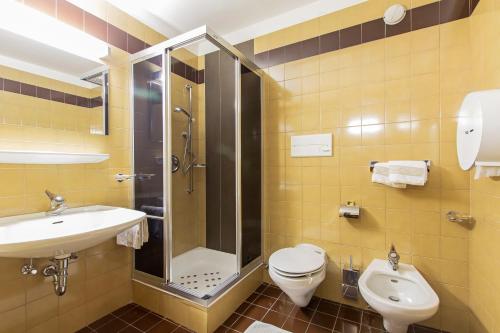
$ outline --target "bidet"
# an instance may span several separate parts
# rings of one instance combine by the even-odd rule
[[[418,322],[428,319],[437,312],[439,304],[439,300],[438,296],[423,277],[413,265],[403,264],[399,264],[398,270],[394,270],[389,262],[381,259],[374,259],[360,277],[359,282],[359,288],[364,299],[371,307],[382,315],[385,329],[391,333],[406,333],[409,325]]]

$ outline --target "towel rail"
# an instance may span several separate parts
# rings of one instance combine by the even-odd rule
[[[379,162],[380,161],[373,161],[373,160],[369,162],[369,166],[370,172],[374,172],[373,171],[375,164]],[[429,160],[422,160],[426,163],[427,167],[427,171],[430,172],[431,161]]]

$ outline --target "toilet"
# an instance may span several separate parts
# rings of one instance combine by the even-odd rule
[[[285,293],[286,293],[295,304],[300,307],[304,307],[308,305],[316,289],[325,278],[326,273],[327,259],[326,252],[321,248],[311,244],[300,244],[292,248],[284,248],[277,251],[272,254],[269,259],[269,275],[276,285]]]

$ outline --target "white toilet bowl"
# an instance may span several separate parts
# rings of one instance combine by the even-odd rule
[[[413,265],[399,264],[398,270],[394,271],[386,260],[374,259],[360,277],[359,282],[359,286],[362,296],[371,307],[382,315],[385,329],[391,333],[406,333],[409,325],[421,321],[428,319],[437,312],[439,304],[439,299],[434,291],[423,277],[416,269]]]
[[[309,244],[300,244],[293,248],[287,248],[281,249],[273,253],[269,259],[269,275],[274,282],[283,292],[287,294],[296,305],[302,307],[306,306],[310,301],[316,289],[325,278],[327,261],[326,252],[322,249],[316,246]]]

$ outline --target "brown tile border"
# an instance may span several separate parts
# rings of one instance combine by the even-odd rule
[[[107,43],[131,54],[138,52],[151,46],[144,41],[109,23],[91,14],[74,5],[66,0],[24,0],[24,4],[32,7],[86,32],[87,33]],[[204,73],[200,74],[199,71],[186,64],[183,63],[183,68],[175,73],[197,84],[204,83]]]
[[[59,91],[24,83],[21,82],[0,77],[0,91],[4,91],[27,96],[43,99],[66,104],[87,108],[93,108],[98,106],[102,106],[102,98],[100,97],[89,98],[66,93]]]
[[[318,36],[313,38],[276,48],[256,54],[255,59],[256,64],[261,68],[270,67],[292,61],[303,59],[308,57],[358,45],[376,40],[401,34],[469,17],[473,12],[480,0],[439,0],[435,2],[408,10],[406,15],[403,21],[396,25],[392,26],[385,25],[382,18],[377,19]],[[299,50],[307,50],[307,52],[302,52]]]

